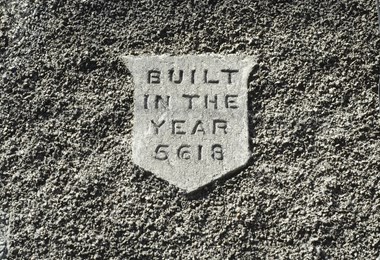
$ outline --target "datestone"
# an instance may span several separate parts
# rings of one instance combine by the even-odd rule
[[[248,129],[247,106],[247,87],[249,74],[255,63],[255,57],[235,55],[192,55],[174,56],[163,55],[159,56],[127,56],[123,57],[126,64],[132,74],[135,87],[134,97],[133,159],[135,164],[155,174],[159,177],[189,192],[193,191],[245,165],[250,157]]]

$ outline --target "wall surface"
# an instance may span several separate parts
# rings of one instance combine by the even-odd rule
[[[304,0],[220,1],[188,1],[24,0],[0,0],[0,259],[275,259],[380,259],[380,134],[377,86],[380,70],[380,40],[377,24],[375,1],[363,0],[319,1]],[[189,196],[177,188],[134,166],[131,160],[131,130],[133,123],[133,78],[120,59],[121,55],[144,54],[189,54],[205,53],[258,55],[259,60],[251,74],[249,88],[249,112],[252,159],[250,165],[230,178],[218,181]]]

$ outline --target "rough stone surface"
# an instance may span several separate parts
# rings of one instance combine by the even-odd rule
[[[219,55],[194,55],[172,56],[163,55],[161,56],[132,56],[124,57],[127,66],[132,73],[134,84],[134,103],[133,160],[136,164],[175,185],[187,191],[193,191],[210,182],[245,165],[250,157],[248,133],[247,97],[249,74],[255,63],[254,58],[234,55],[223,56]]]
[[[7,243],[8,237],[9,223],[7,214],[0,210],[0,259],[7,259]]]
[[[365,0],[316,1],[300,0],[205,0],[191,1],[143,0],[139,1],[103,0],[0,0],[0,209],[9,216],[7,254],[9,259],[373,259],[379,258],[380,202],[379,176],[380,132],[377,86],[379,78],[380,46],[375,1]],[[252,144],[253,163],[234,177],[214,182],[191,196],[184,196],[183,191],[133,166],[132,157],[133,84],[131,76],[119,57],[126,53],[130,55],[149,54],[202,54],[207,53],[257,55],[258,61],[249,80],[248,95],[250,140]]]

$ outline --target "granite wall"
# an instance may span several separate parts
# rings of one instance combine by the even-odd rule
[[[0,259],[380,259],[380,148],[379,103],[377,88],[380,71],[380,44],[375,1],[363,0],[322,1],[300,0],[204,1],[30,0],[0,0]],[[232,177],[215,182],[194,194],[187,195],[181,190],[134,166],[131,160],[131,129],[133,125],[133,87],[131,75],[122,62],[120,55],[147,54],[241,54],[258,56],[258,62],[251,74],[249,86],[249,112],[252,159],[249,165]]]

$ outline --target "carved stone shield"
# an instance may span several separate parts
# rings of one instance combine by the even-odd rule
[[[122,57],[132,75],[135,88],[134,93],[133,159],[135,164],[163,179],[189,192],[193,191],[245,165],[250,157],[248,129],[247,104],[247,87],[249,74],[256,60],[252,57],[233,55],[192,55],[174,56],[163,55],[159,56],[128,56]]]

